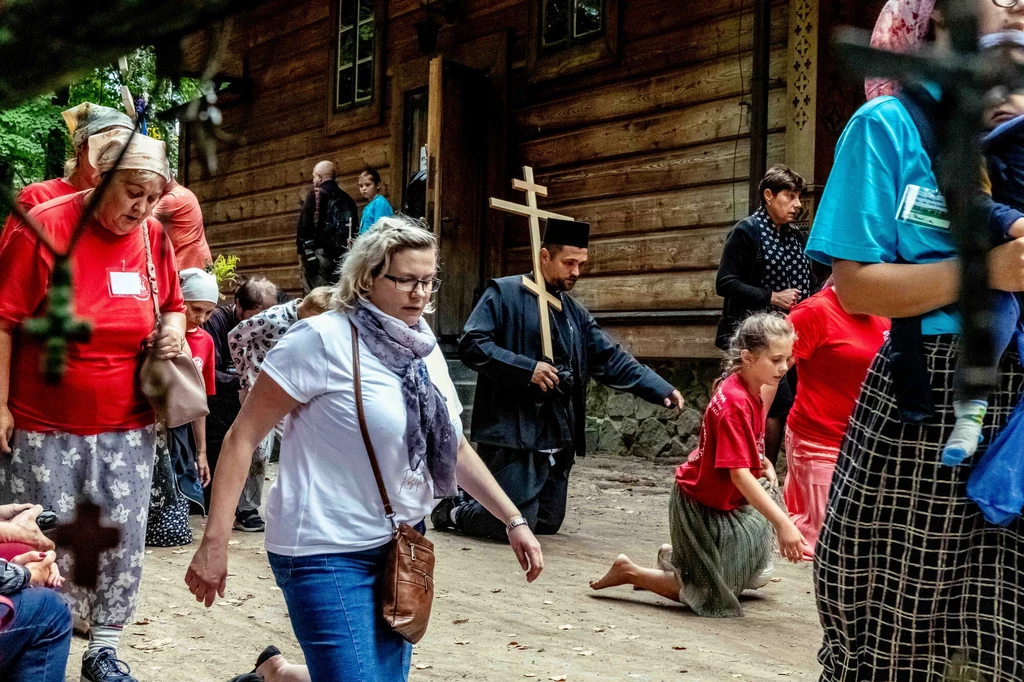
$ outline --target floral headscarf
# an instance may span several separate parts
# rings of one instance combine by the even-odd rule
[[[172,178],[163,142],[129,130],[115,129],[89,137],[89,160],[95,169],[101,173],[111,170],[116,164],[120,170],[134,169],[153,171],[168,181]],[[122,155],[120,154],[127,144],[128,150]]]
[[[874,47],[900,53],[910,52],[922,42],[928,33],[929,24],[935,5],[935,0],[888,0],[877,21],[872,35],[871,44]],[[879,79],[868,79],[865,84],[866,98],[870,100],[880,96],[895,94],[898,87],[896,81]]]

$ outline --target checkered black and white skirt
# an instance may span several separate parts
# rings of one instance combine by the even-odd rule
[[[1024,527],[1019,519],[1007,528],[989,526],[965,492],[970,465],[951,468],[941,465],[941,450],[953,426],[952,389],[956,360],[954,336],[926,337],[925,349],[937,414],[929,424],[909,425],[899,421],[888,366],[888,343],[882,348],[868,374],[842,446],[831,489],[825,523],[815,558],[816,597],[825,633],[820,654],[824,681],[899,680],[934,682],[941,680],[1024,680]],[[984,431],[986,445],[1005,423],[1024,385],[1024,372],[1015,353],[1006,354],[1000,368],[1000,385],[990,400]]]

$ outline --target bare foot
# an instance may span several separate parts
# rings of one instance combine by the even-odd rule
[[[665,571],[673,571],[674,569],[672,561],[673,555],[673,549],[671,544],[666,543],[661,546],[658,553],[655,567]]]
[[[607,573],[602,578],[590,582],[591,589],[598,590],[630,583],[630,577],[632,570],[635,566],[631,560],[624,554],[620,554],[616,559]]]
[[[672,550],[672,546],[666,543],[661,546],[656,556],[656,560],[653,567],[660,570],[673,570],[671,564]],[[633,589],[635,591],[647,591],[642,587],[634,584]]]

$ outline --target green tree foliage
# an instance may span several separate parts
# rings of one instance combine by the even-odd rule
[[[70,86],[68,106],[51,104],[52,95],[37,96],[14,109],[0,111],[0,158],[11,165],[15,189],[47,178],[46,160],[51,131],[60,131],[67,153],[70,157],[70,141],[60,112],[65,108],[88,101],[124,111],[121,94],[121,75],[117,65],[113,65],[96,69]],[[191,79],[182,79],[178,84],[156,78],[155,52],[149,46],[135,50],[128,57],[128,76],[126,82],[134,98],[145,96],[150,106],[149,135],[165,141],[172,169],[177,167],[178,145],[178,123],[157,120],[156,114],[188,101],[200,94],[197,82]]]
[[[51,104],[51,97],[47,95],[35,97],[16,108],[0,112],[0,159],[6,161],[13,176],[14,186],[18,187],[44,179],[46,168],[46,153],[50,131],[63,125],[59,107]]]

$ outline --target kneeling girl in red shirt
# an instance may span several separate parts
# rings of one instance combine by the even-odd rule
[[[792,562],[800,562],[806,542],[781,505],[775,470],[764,456],[764,407],[761,397],[762,389],[774,389],[792,365],[795,334],[792,324],[774,313],[757,313],[742,322],[731,340],[724,379],[717,385],[705,413],[698,447],[677,470],[669,508],[672,545],[662,545],[655,569],[640,567],[621,554],[606,575],[590,585],[595,590],[627,583],[688,605],[697,615],[717,617],[742,616],[738,595],[744,590],[761,588],[769,581],[773,567],[774,541],[777,534],[781,554]]]

